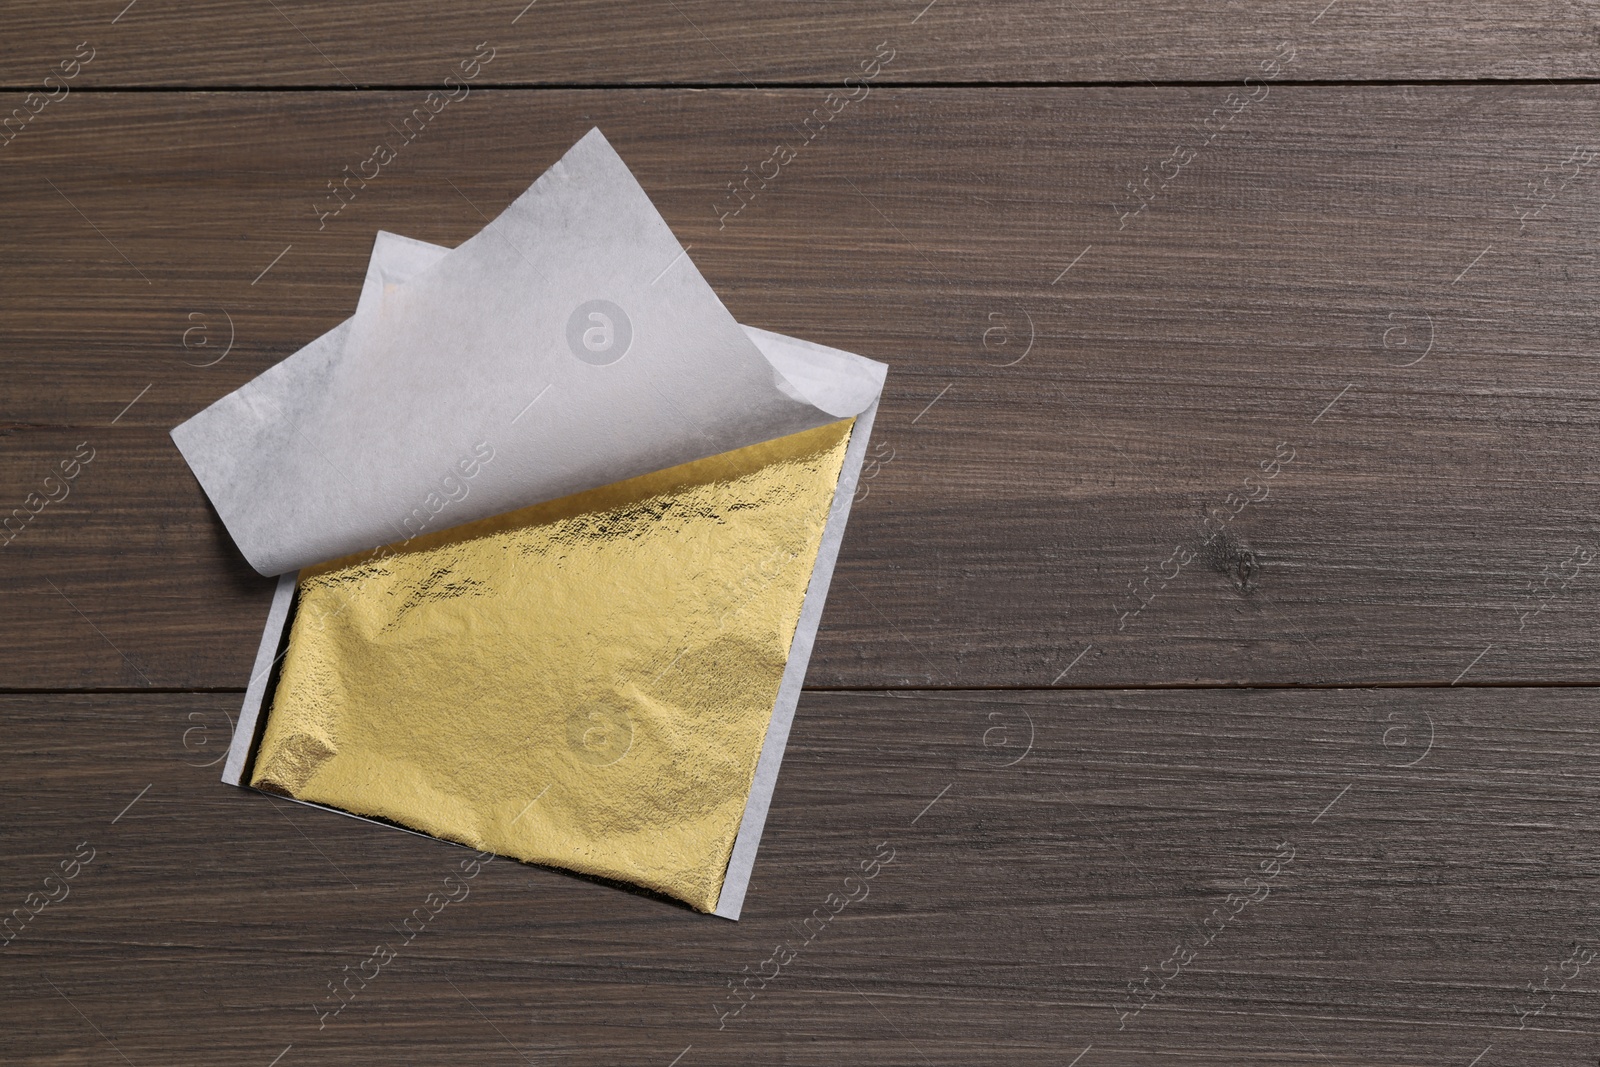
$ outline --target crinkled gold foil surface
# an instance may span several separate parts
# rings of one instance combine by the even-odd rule
[[[255,765],[253,786],[396,823],[482,850],[649,887],[709,912],[716,906],[853,426],[848,420],[303,571],[289,645]]]

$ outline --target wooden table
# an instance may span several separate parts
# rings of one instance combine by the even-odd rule
[[[1595,1056],[1600,997],[1597,455],[1600,27],[1569,2],[1377,5],[1360,0],[1047,6],[1011,0],[458,4],[113,0],[7,11],[0,50],[0,440],[0,502],[23,510],[0,553],[0,766],[2,906],[66,890],[0,952],[0,1062],[28,1064],[1081,1064],[1575,1064]],[[166,433],[350,313],[375,230],[453,244],[476,232],[592,125],[604,129],[738,319],[887,360],[890,382],[743,918],[737,925],[562,873],[495,861],[334,1019],[316,1008],[456,868],[461,850],[221,786],[216,765],[246,680],[272,585],[243,563]],[[348,198],[329,193],[470,57],[488,52],[469,88]],[[808,941],[801,925],[863,861],[893,851],[869,892]]]

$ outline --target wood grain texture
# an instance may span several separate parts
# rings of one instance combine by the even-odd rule
[[[1600,1024],[1600,934],[1596,927],[1600,640],[1595,324],[1600,31],[1592,11],[1562,0],[1484,6],[1295,2],[1054,6],[1007,0],[467,4],[116,1],[7,10],[0,56],[0,516],[39,513],[0,538],[0,915],[27,904],[81,847],[95,858],[0,951],[0,1064],[415,1064],[1366,1065],[1485,1067],[1593,1061]],[[561,872],[493,861],[412,940],[403,931],[468,855],[463,849],[220,785],[216,777],[273,585],[244,564],[166,432],[348,315],[377,229],[454,245],[478,230],[594,124],[612,140],[737,318],[889,361],[889,383],[741,923]],[[414,139],[403,127],[480,46],[494,55]],[[397,157],[343,205],[329,191],[382,143]],[[82,47],[94,53],[51,103],[25,94]],[[895,857],[816,935],[816,925],[885,849]],[[336,1016],[332,982],[362,989]],[[395,956],[363,982],[378,944]]]
[[[743,921],[736,924],[552,871],[495,861],[409,945],[394,929],[468,854],[465,850],[222,786],[206,763],[227,733],[228,695],[12,696],[0,699],[9,742],[0,755],[0,793],[9,815],[0,829],[0,900],[15,907],[82,841],[96,851],[63,900],[44,909],[0,955],[0,1040],[8,1063],[118,1062],[112,1044],[133,1064],[245,1063],[299,1065],[494,1062],[644,1063],[715,1064],[1064,1064],[1093,1044],[1082,1064],[1465,1064],[1491,1044],[1493,1063],[1577,1062],[1591,1053],[1600,1004],[1593,971],[1573,963],[1530,1008],[1527,986],[1559,971],[1576,944],[1594,950],[1599,740],[1590,689],[1456,689],[1400,691],[807,694],[802,702]],[[807,945],[797,929],[883,842],[895,858]],[[323,1030],[313,1005],[380,943],[397,955]],[[755,972],[781,942],[798,950],[790,964],[719,1030],[730,981]],[[1156,974],[1180,944],[1196,953],[1153,1002],[1125,1019],[1129,983]],[[1274,878],[1259,869],[1281,841],[1295,852]],[[1205,945],[1205,921],[1221,907],[1230,916]]]
[[[450,106],[340,213],[319,220],[318,196],[419,100],[417,92],[76,94],[54,105],[0,154],[9,185],[0,213],[0,499],[17,508],[81,442],[96,450],[65,501],[47,506],[1,553],[0,688],[242,687],[271,584],[247,570],[167,437],[168,429],[348,315],[376,229],[454,244],[476,231],[595,123],[611,138],[739,319],[867,354],[893,365],[866,485],[855,509],[810,674],[817,686],[1577,683],[1600,681],[1592,557],[1599,549],[1592,317],[1597,209],[1593,86],[1274,87],[1235,113],[1226,89],[878,89],[847,107],[736,215],[725,184],[762,163],[822,97],[817,90],[479,92]]]
[[[110,0],[69,10],[36,6],[7,11],[0,85],[32,86],[85,39],[97,49],[82,84],[104,86],[314,85],[335,88],[440,84],[481,41],[497,49],[482,81],[499,85],[841,83],[886,39],[900,54],[885,77],[893,81],[990,82],[997,81],[1118,82],[1240,79],[1283,40],[1296,42],[1309,56],[1303,77],[1326,79],[1592,78],[1600,71],[1598,26],[1592,9],[1562,0],[1464,7],[1436,2],[1387,7],[1350,0],[1286,0],[1220,5],[1171,0],[1140,4],[1040,4],[1022,0],[898,0],[889,4],[850,0],[796,0],[755,6],[723,0],[586,0],[580,3],[439,4],[400,0],[354,5],[327,2],[215,0],[199,6]]]

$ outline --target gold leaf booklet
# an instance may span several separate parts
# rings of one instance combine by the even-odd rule
[[[246,559],[261,573],[280,577],[222,780],[525,861],[636,884],[732,920],[739,915],[885,376],[880,362],[735,323],[609,143],[593,129],[494,221],[454,250],[379,232],[354,316],[173,430],[173,438]]]

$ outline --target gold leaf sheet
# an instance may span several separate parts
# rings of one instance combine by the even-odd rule
[[[855,420],[844,421],[334,562],[301,573],[297,614],[252,777],[254,787],[390,821],[482,850],[645,886],[710,912],[716,905]]]

